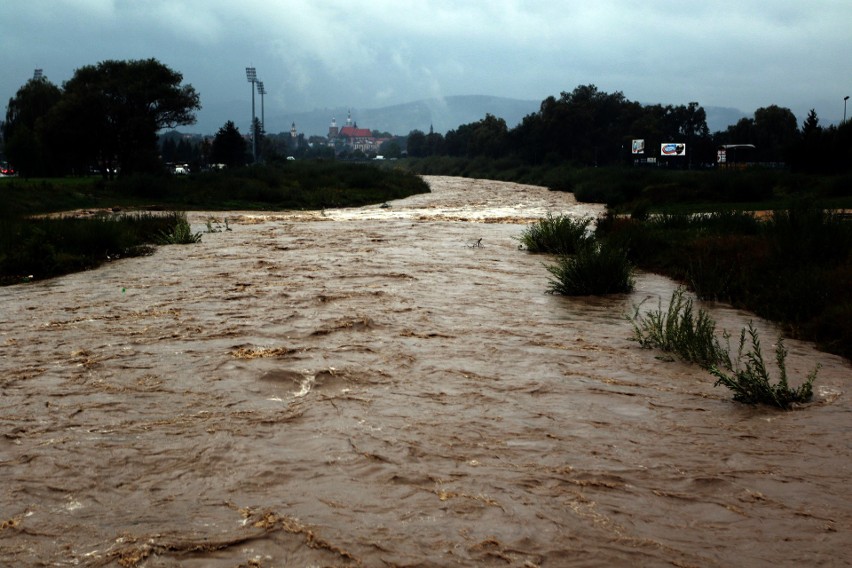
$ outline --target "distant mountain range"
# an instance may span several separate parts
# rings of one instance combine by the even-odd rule
[[[428,133],[431,127],[435,132],[443,134],[462,125],[477,122],[489,114],[504,119],[510,129],[518,125],[524,117],[539,110],[542,101],[525,100],[481,95],[470,95],[428,99],[377,108],[340,107],[317,109],[307,112],[266,114],[267,132],[274,134],[290,131],[291,123],[295,123],[297,131],[307,137],[314,135],[326,136],[333,118],[340,128],[345,125],[348,116],[351,111],[352,121],[360,127],[398,135],[407,135],[412,129]],[[707,117],[707,123],[711,132],[723,130],[747,115],[735,108],[719,107],[704,107]],[[205,121],[198,125],[219,124],[208,133],[213,134],[228,120],[226,106],[205,110]],[[218,120],[210,115],[221,115]]]

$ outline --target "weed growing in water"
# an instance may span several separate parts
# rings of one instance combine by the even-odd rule
[[[628,259],[627,254],[623,249],[607,242],[600,243],[589,241],[582,245],[574,256],[564,256],[559,259],[558,264],[545,267],[555,278],[550,281],[549,292],[573,296],[596,295],[630,292],[634,285],[633,266]]]
[[[587,239],[588,228],[593,219],[589,217],[575,219],[565,215],[554,216],[549,212],[546,218],[541,219],[527,227],[518,239],[529,252],[536,253],[547,253],[564,255],[575,254]]]
[[[205,232],[209,234],[214,233],[218,233],[224,231],[233,231],[229,226],[227,218],[224,218],[224,229],[222,224],[219,220],[214,217],[209,217],[206,221],[206,228]],[[214,222],[216,223],[214,227]]]
[[[750,322],[748,328],[742,330],[736,365],[728,365],[728,373],[712,365],[709,370],[717,379],[715,386],[724,385],[734,392],[734,400],[748,404],[765,404],[788,410],[795,403],[811,401],[813,394],[812,386],[820,367],[819,363],[807,377],[804,383],[795,389],[788,386],[785,363],[787,351],[780,336],[776,346],[776,361],[779,371],[779,379],[776,384],[772,384],[762,356],[758,333]],[[747,333],[751,342],[751,349],[744,354]],[[745,366],[740,366],[744,358]]]
[[[673,294],[668,308],[665,313],[659,308],[640,316],[638,305],[630,318],[634,329],[634,338],[644,348],[656,348],[675,354],[685,361],[692,362],[708,370],[717,380],[714,386],[724,385],[734,392],[734,400],[749,404],[764,404],[788,410],[793,403],[802,403],[811,400],[813,393],[812,387],[819,369],[819,365],[810,373],[803,384],[795,389],[789,387],[786,371],[787,351],[780,336],[776,346],[776,361],[780,375],[777,383],[773,385],[763,359],[758,333],[751,322],[741,332],[737,359],[732,363],[728,347],[721,346],[716,332],[715,323],[706,311],[701,309],[695,314],[692,300],[685,297],[685,289],[681,286]],[[751,349],[745,352],[747,337],[751,343]],[[729,333],[723,332],[722,337],[729,340]]]
[[[634,314],[629,318],[633,326],[634,338],[643,348],[656,348],[673,353],[685,361],[695,363],[705,369],[719,364],[730,368],[728,349],[721,345],[717,336],[715,322],[704,309],[699,309],[695,314],[692,299],[685,296],[686,290],[680,286],[673,294],[667,310],[664,312],[658,303],[658,309],[639,315],[640,305],[634,305]],[[729,338],[726,332],[722,337]]]
[[[163,245],[176,244],[193,244],[201,241],[201,233],[192,233],[190,225],[184,214],[176,215],[175,223],[171,232],[164,231],[160,233],[156,240],[157,244]]]

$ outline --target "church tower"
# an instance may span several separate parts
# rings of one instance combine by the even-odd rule
[[[328,137],[331,140],[337,137],[339,133],[339,129],[336,123],[336,119],[332,117],[332,121],[331,124],[329,128]]]
[[[291,138],[295,139],[296,137],[297,139],[297,131],[296,126],[294,121],[291,126],[290,132]]]

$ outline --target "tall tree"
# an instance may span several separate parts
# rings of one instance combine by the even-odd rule
[[[159,168],[156,143],[158,130],[196,123],[194,112],[200,108],[199,96],[191,85],[181,85],[182,75],[154,59],[124,61],[111,60],[80,68],[64,86],[65,94],[61,116],[65,123],[84,128],[91,134],[84,140],[83,148],[91,159],[109,165],[116,163],[124,175],[138,171],[151,171]]]
[[[414,157],[422,157],[427,155],[426,136],[422,131],[416,129],[409,132],[406,142],[406,150],[408,155]]]
[[[245,165],[248,150],[246,141],[232,121],[227,121],[224,126],[220,128],[213,140],[209,159],[212,164],[224,164],[229,167],[236,167]]]
[[[60,88],[43,77],[31,79],[17,91],[16,95],[9,100],[6,113],[6,119],[3,125],[3,137],[8,160],[24,175],[48,175],[55,165],[51,163],[48,144],[46,140],[45,121],[51,110],[61,100],[62,94]]]
[[[773,105],[757,109],[754,114],[754,134],[758,155],[762,161],[782,162],[788,159],[790,151],[796,142],[798,134],[798,124],[795,116],[790,109]]]

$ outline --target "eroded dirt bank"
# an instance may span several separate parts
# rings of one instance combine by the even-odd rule
[[[838,566],[852,563],[852,421],[849,364],[791,340],[789,370],[796,379],[822,362],[815,403],[799,411],[783,412],[737,405],[704,371],[638,348],[624,315],[637,302],[669,298],[675,284],[659,276],[641,275],[631,295],[591,299],[548,296],[544,260],[516,248],[523,222],[552,213],[594,214],[564,194],[514,184],[432,177],[432,193],[377,207],[316,213],[228,214],[230,231],[205,234],[200,245],[162,247],[153,255],[54,280],[0,289],[0,566],[527,566]],[[719,326],[737,332],[752,316],[716,305],[711,310]],[[775,331],[758,321],[769,354]],[[190,217],[201,231],[208,216],[200,212]]]

